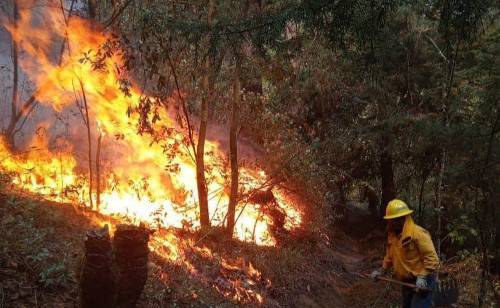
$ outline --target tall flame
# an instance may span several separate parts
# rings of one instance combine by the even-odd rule
[[[30,143],[32,150],[21,154],[11,154],[4,143],[0,141],[0,168],[15,175],[13,182],[20,188],[39,193],[50,199],[60,201],[76,201],[89,205],[89,186],[85,167],[88,162],[85,128],[75,103],[88,102],[89,115],[93,146],[99,133],[102,137],[102,150],[106,153],[103,165],[99,211],[104,214],[123,217],[134,222],[141,222],[166,227],[198,226],[197,194],[195,165],[186,147],[172,147],[167,150],[153,141],[151,137],[137,134],[138,114],[130,111],[144,96],[137,87],[132,86],[128,97],[119,90],[119,76],[116,67],[122,60],[117,54],[105,59],[103,68],[96,70],[89,61],[82,61],[83,54],[97,50],[109,40],[111,34],[99,32],[81,17],[71,17],[67,21],[59,10],[44,9],[35,14],[32,10],[21,10],[17,25],[7,23],[3,25],[11,34],[13,39],[24,52],[20,62],[21,67],[35,87],[36,100],[56,113],[78,115],[69,118],[70,133],[60,136],[54,147],[45,133],[38,133]],[[210,169],[208,175],[209,209],[213,225],[224,225],[229,199],[226,187],[227,171],[222,163],[224,155],[217,142],[208,141],[206,145],[206,160]],[[235,234],[239,239],[263,245],[275,245],[270,230],[271,218],[260,205],[240,202],[238,206]],[[301,223],[301,213],[284,193],[274,189],[277,205],[286,216],[285,227],[290,230]],[[241,192],[246,193],[261,186],[269,179],[263,170],[240,168]],[[176,124],[166,110],[160,110],[161,126],[174,128]],[[183,140],[184,136],[182,130],[175,130],[165,143]],[[63,54],[54,56],[54,50],[63,40],[68,45]],[[43,132],[57,129],[56,124],[47,122],[40,126],[44,128]],[[166,166],[176,166],[175,170],[165,170]],[[61,55],[60,65],[53,59]]]

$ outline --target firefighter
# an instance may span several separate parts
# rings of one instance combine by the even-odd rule
[[[393,268],[396,278],[401,281],[415,284],[416,288],[403,287],[402,292],[402,308],[424,308],[431,307],[432,303],[432,292],[426,290],[434,288],[436,283],[435,271],[436,271],[440,262],[430,235],[428,231],[414,223],[411,215],[412,211],[403,200],[395,199],[388,203],[384,218],[388,224],[388,237],[385,256],[381,268],[372,272],[371,276],[375,281],[380,276],[386,274],[390,268]]]

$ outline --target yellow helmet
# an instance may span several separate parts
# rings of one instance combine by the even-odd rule
[[[404,201],[397,199],[392,199],[388,204],[386,208],[386,214],[383,219],[392,219],[408,215],[412,213],[413,212]]]

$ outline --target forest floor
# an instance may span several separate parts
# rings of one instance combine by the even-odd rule
[[[166,257],[173,248],[156,249],[151,252],[148,265],[149,277],[137,307],[230,307],[244,305],[249,307],[263,305],[269,307],[385,307],[398,304],[400,288],[361,278],[355,273],[368,273],[380,264],[383,244],[383,231],[377,229],[361,216],[355,217],[348,221],[350,233],[338,232],[333,240],[318,240],[318,236],[296,235],[275,247],[263,247],[237,241],[222,240],[216,234],[200,237],[200,233],[187,233],[176,230],[164,230],[153,236],[154,241],[164,238],[174,238],[182,251],[181,261],[173,261]],[[51,202],[5,190],[0,192],[0,307],[78,307],[78,279],[83,253],[85,231],[101,227],[104,218],[97,213],[66,204]],[[464,268],[456,268],[460,273]],[[465,298],[463,302],[471,302]]]

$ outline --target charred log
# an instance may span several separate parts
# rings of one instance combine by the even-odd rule
[[[256,191],[250,195],[249,200],[250,204],[251,203],[262,205],[267,205],[265,204],[276,202],[276,200],[270,188],[269,190],[261,191],[263,190]]]
[[[271,203],[264,206],[263,211],[265,213],[272,219],[272,223],[270,227],[271,234],[277,239],[287,234],[289,232],[285,228],[285,219],[286,215],[283,210],[279,207],[277,203]]]
[[[270,227],[270,231],[274,238],[278,240],[289,232],[284,228],[285,222],[286,214],[280,207],[271,189],[263,191],[258,191],[252,194],[249,199],[249,202],[260,205],[262,213],[266,214],[267,216],[271,218],[272,222]]]
[[[107,225],[99,230],[95,230],[87,232],[85,242],[85,254],[82,269],[80,275],[80,297],[81,307],[88,308],[112,307],[113,305],[115,286],[112,271],[112,247],[108,227]]]
[[[148,267],[147,269],[149,251],[148,244],[150,231],[143,226],[118,225],[113,241],[115,262],[117,273],[117,296],[116,307],[135,307],[138,300],[142,292],[148,276]]]

